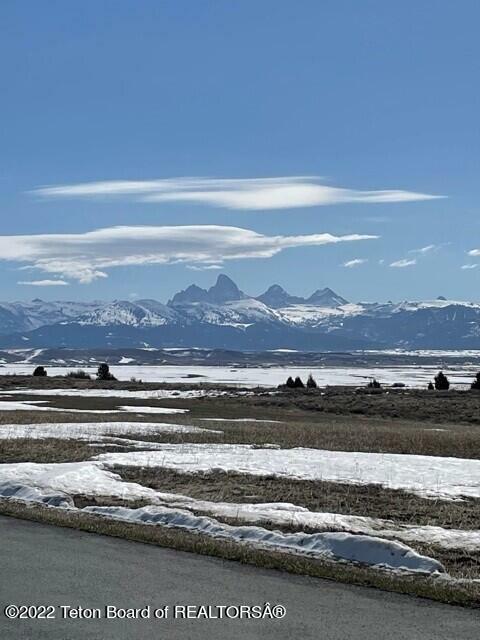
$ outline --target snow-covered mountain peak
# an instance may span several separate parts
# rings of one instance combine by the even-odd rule
[[[303,298],[289,294],[284,288],[277,284],[273,284],[264,293],[257,297],[257,300],[272,308],[279,308],[295,304],[300,304],[304,302]]]
[[[327,287],[322,289],[318,289],[306,300],[307,304],[319,306],[320,307],[333,308],[341,306],[346,304],[349,302],[344,298],[337,294],[330,288]]]

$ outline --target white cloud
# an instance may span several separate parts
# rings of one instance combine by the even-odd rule
[[[425,254],[430,252],[440,247],[436,246],[438,245],[431,244],[418,249],[414,249],[410,251],[410,253],[414,253]]]
[[[468,253],[468,255],[476,257],[480,256],[480,249],[473,249],[475,250],[470,250]]]
[[[427,200],[443,197],[434,195],[398,190],[376,190],[365,191],[327,186],[319,183],[320,178],[315,177],[293,176],[289,177],[240,179],[193,178],[189,177],[140,181],[121,181],[117,180],[41,187],[32,192],[44,197],[84,198],[113,197],[129,198],[145,202],[187,202],[236,209],[262,210],[317,206],[346,203],[389,203]]]
[[[415,265],[418,261],[415,259],[400,259],[402,260],[395,261],[389,264],[390,267],[399,268],[403,268]]]
[[[474,269],[478,267],[478,264],[465,264],[461,266],[462,271],[463,270],[469,270]]]
[[[366,259],[360,259],[356,258],[358,259],[353,259],[345,262],[343,265],[344,267],[351,268],[359,266],[369,261]]]
[[[191,270],[197,271],[212,270],[218,270],[222,269],[222,265],[214,264],[207,264],[205,265],[200,265],[202,266],[194,265],[187,265],[187,268]]]
[[[21,281],[17,282],[18,285],[39,286],[37,287],[50,286],[67,286],[70,284],[64,280],[56,279],[57,280],[50,279],[45,279],[43,280],[25,281]]]
[[[48,234],[17,236],[0,236],[0,260],[26,263],[26,267],[85,283],[108,276],[103,270],[119,266],[182,263],[200,266],[212,265],[234,259],[269,258],[288,248],[320,245],[377,238],[378,236],[356,234],[337,236],[327,233],[291,236],[266,236],[244,228],[212,225],[193,225],[189,226],[147,226],[106,228],[80,234]]]

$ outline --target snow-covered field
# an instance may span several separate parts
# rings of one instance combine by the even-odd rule
[[[311,372],[320,386],[335,385],[365,385],[370,379],[375,378],[384,384],[402,383],[410,387],[424,388],[439,370],[437,365],[423,365],[379,367],[256,367],[241,368],[214,366],[143,366],[124,365],[111,367],[112,373],[120,380],[128,381],[133,377],[146,382],[195,383],[199,382],[251,386],[275,386],[285,382],[288,376],[299,376],[305,380]],[[453,385],[461,387],[471,383],[479,368],[479,365],[467,365],[463,367],[447,367],[443,369]],[[15,365],[6,365],[0,369],[1,374],[31,375],[33,366],[25,363]],[[65,375],[72,367],[47,367],[50,375]],[[95,377],[96,367],[85,367],[85,371]],[[145,395],[135,397],[150,397]],[[191,379],[191,375],[198,376]],[[191,398],[196,393],[192,392]]]

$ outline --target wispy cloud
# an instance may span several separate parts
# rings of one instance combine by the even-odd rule
[[[226,260],[260,258],[269,258],[288,248],[325,245],[335,243],[374,239],[379,236],[354,234],[338,236],[327,233],[291,236],[273,235],[263,235],[250,230],[236,227],[211,225],[193,225],[189,226],[147,226],[106,228],[80,234],[48,234],[17,236],[0,236],[0,260],[24,263],[23,268],[34,268],[44,272],[84,283],[107,277],[106,269],[122,266],[179,263],[202,266],[219,264]]]
[[[439,246],[434,244],[430,244],[418,249],[416,249],[410,250],[410,253],[416,253],[424,255],[434,250],[439,248]]]
[[[426,200],[444,197],[436,195],[400,190],[361,190],[333,187],[322,184],[319,177],[311,176],[290,176],[290,177],[234,179],[200,178],[189,177],[140,181],[125,181],[117,180],[41,187],[32,191],[37,195],[50,198],[126,198],[144,202],[186,202],[235,209],[265,210],[328,205],[347,203],[395,203]]]
[[[218,270],[222,269],[222,265],[214,264],[209,264],[205,265],[187,265],[186,268],[192,270],[197,271],[214,270]]]
[[[416,259],[403,259],[396,261],[392,262],[389,266],[395,268],[403,268],[411,266],[416,265],[417,261]]]
[[[20,281],[16,283],[19,285],[34,286],[38,287],[53,286],[67,286],[70,284],[64,280],[56,279],[43,279],[45,280],[24,281]]]
[[[478,264],[465,264],[461,266],[462,271],[463,270],[469,270],[476,269],[478,266]]]
[[[369,261],[366,259],[361,259],[357,258],[344,262],[343,265],[344,267],[349,268],[353,268],[359,266]]]

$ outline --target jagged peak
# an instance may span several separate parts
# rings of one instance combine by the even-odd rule
[[[235,300],[240,300],[248,297],[241,291],[233,280],[224,274],[220,274],[217,278],[216,283],[208,291],[209,302],[220,303]]]

